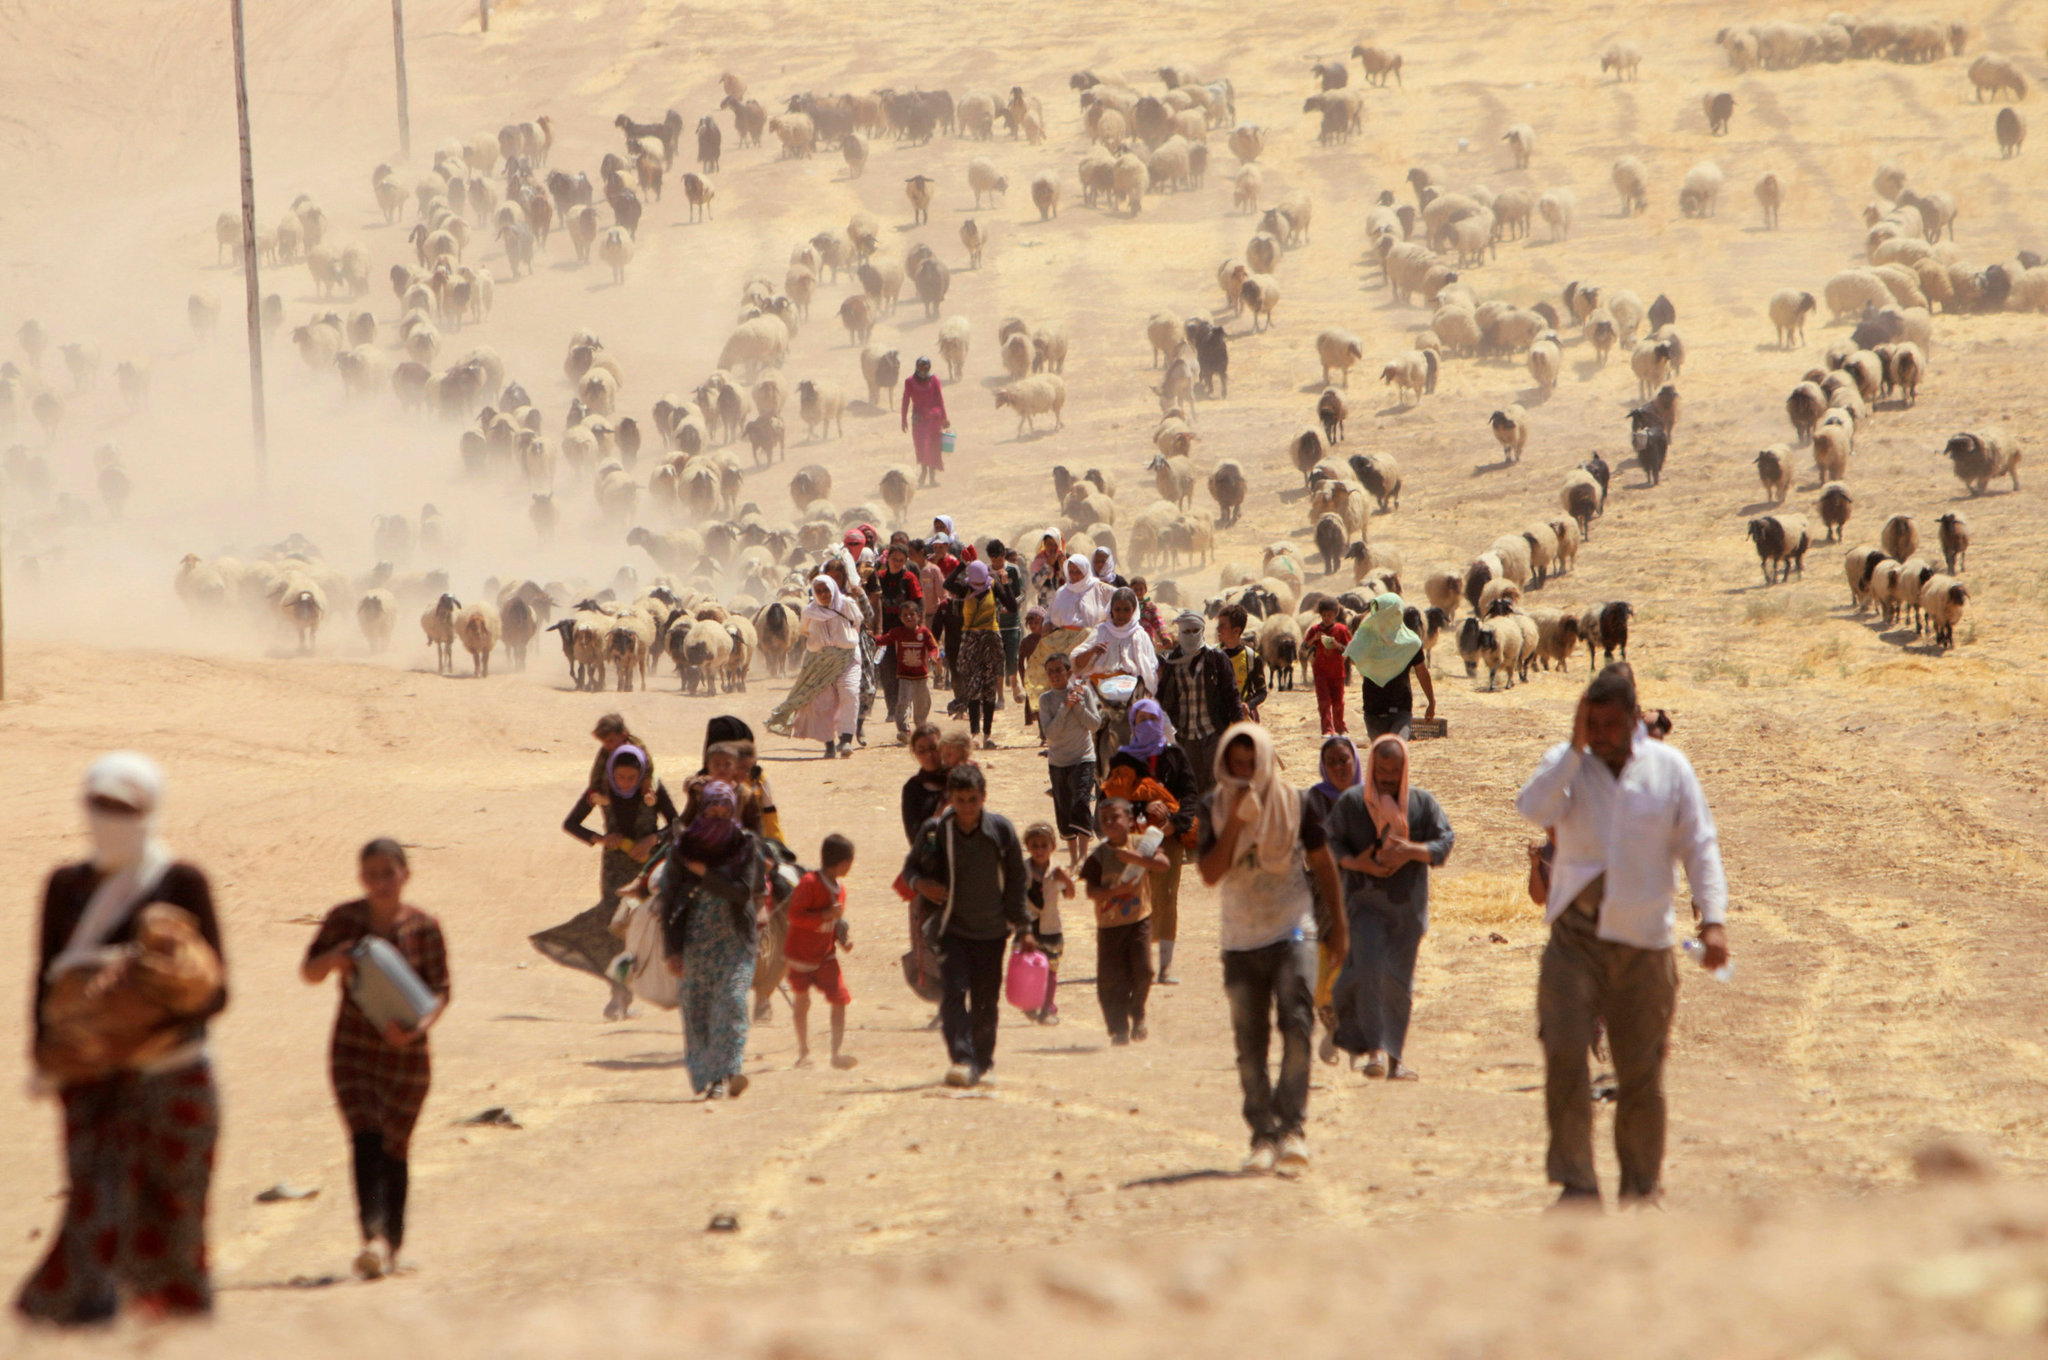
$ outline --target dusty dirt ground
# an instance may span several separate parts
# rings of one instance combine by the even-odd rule
[[[828,830],[861,847],[853,888],[856,1071],[794,1071],[785,1007],[757,1030],[737,1103],[693,1103],[672,1016],[605,1024],[600,987],[533,954],[524,937],[590,900],[593,857],[555,829],[587,767],[590,720],[620,706],[672,774],[730,708],[759,723],[782,687],[761,677],[730,701],[574,693],[550,649],[484,683],[440,678],[410,624],[392,657],[368,659],[346,609],[295,659],[271,631],[188,618],[169,587],[184,553],[248,555],[294,531],[352,577],[371,566],[370,517],[434,501],[453,538],[444,565],[466,593],[490,576],[601,582],[646,558],[605,530],[583,475],[557,481],[564,533],[535,542],[524,489],[462,479],[455,429],[346,404],[285,342],[269,349],[273,471],[267,493],[248,474],[239,271],[217,263],[211,223],[235,201],[227,37],[216,5],[0,7],[0,141],[12,210],[0,224],[8,357],[19,320],[103,347],[97,391],[46,443],[21,425],[80,514],[7,488],[8,704],[0,710],[2,930],[33,931],[36,886],[77,851],[74,781],[91,754],[134,745],[160,758],[172,778],[165,832],[214,877],[228,933],[234,1006],[215,1030],[226,1125],[213,1236],[227,1342],[250,1354],[368,1317],[360,1350],[417,1322],[449,1353],[564,1354],[665,1334],[774,1348],[800,1281],[863,1338],[853,1353],[890,1354],[878,1318],[920,1319],[926,1353],[964,1296],[987,1304],[967,1334],[1003,1344],[1020,1324],[1094,1338],[1105,1353],[1154,1353],[1159,1327],[1192,1349],[1272,1334],[1275,1317],[1355,1338],[1395,1308],[1428,1354],[1604,1354],[1637,1286],[1667,1323],[1653,1354],[1975,1354],[1965,1334],[2026,1313],[2041,1263],[2003,1256],[1965,1281],[1897,1284],[1903,1263],[1983,1241],[1989,1200],[1925,1206],[1890,1193],[1910,1180],[1906,1154],[1932,1133],[1966,1131],[2036,1179],[2048,1158],[2042,1134],[2042,964],[2048,859],[2039,815],[2048,674],[2029,607],[2048,581],[2034,490],[1970,503],[1974,597],[1959,647],[1937,655],[1850,612],[1833,545],[1816,546],[1799,581],[1767,591],[1742,524],[1759,501],[1753,450],[1786,439],[1782,397],[1846,329],[1817,317],[1802,351],[1774,345],[1763,304],[1857,260],[1877,164],[1891,159],[1963,203],[1956,239],[1981,264],[2038,246],[2039,176],[2002,161],[1958,61],[1728,73],[1714,29],[1766,8],[1455,5],[1429,18],[1393,10],[986,4],[970,14],[769,3],[730,13],[611,0],[499,3],[487,38],[461,2],[410,5],[415,165],[439,142],[549,112],[555,166],[594,173],[618,112],[712,111],[721,69],[764,98],[884,86],[1023,86],[1045,102],[1043,145],[879,144],[850,182],[837,156],[779,162],[728,132],[714,222],[691,225],[679,192],[650,208],[625,286],[556,238],[533,277],[510,282],[494,247],[495,313],[450,349],[489,343],[547,411],[551,437],[570,394],[557,374],[570,331],[594,328],[626,367],[625,410],[701,379],[728,331],[742,281],[861,206],[883,222],[893,250],[926,239],[956,269],[946,312],[974,325],[968,377],[950,390],[962,446],[916,515],[1008,535],[1055,519],[1048,467],[1111,471],[1126,518],[1151,501],[1145,464],[1156,407],[1142,328],[1153,310],[1216,306],[1217,263],[1242,249],[1252,221],[1230,207],[1233,160],[1215,136],[1203,189],[1150,198],[1133,221],[1080,207],[1073,167],[1085,145],[1067,74],[1175,60],[1235,81],[1241,117],[1268,129],[1268,200],[1293,187],[1314,195],[1311,241],[1285,257],[1277,328],[1233,322],[1228,401],[1201,404],[1197,463],[1229,456],[1254,483],[1215,563],[1172,575],[1186,595],[1213,591],[1217,565],[1308,538],[1285,442],[1313,418],[1315,334],[1341,324],[1365,339],[1346,451],[1397,451],[1408,476],[1401,507],[1370,530],[1404,552],[1412,597],[1424,574],[1555,508],[1563,472],[1600,448],[1619,463],[1635,380],[1567,334],[1565,382],[1535,403],[1521,362],[1451,359],[1436,395],[1411,411],[1369,381],[1428,319],[1397,305],[1360,258],[1364,209],[1426,161],[1456,185],[1573,185],[1579,221],[1568,243],[1540,228],[1469,275],[1482,297],[1555,300],[1569,279],[1675,301],[1688,355],[1684,418],[1663,486],[1630,466],[1577,569],[1537,604],[1631,600],[1633,657],[1650,702],[1675,713],[1722,825],[1737,981],[1687,977],[1671,1073],[1670,1215],[1609,1227],[1518,1224],[1547,1201],[1532,990],[1541,938],[1510,800],[1535,757],[1566,732],[1584,654],[1570,676],[1477,693],[1447,645],[1437,683],[1454,737],[1416,751],[1459,834],[1421,966],[1413,1087],[1317,1068],[1313,1168],[1298,1182],[1232,1177],[1244,1142],[1216,959],[1213,896],[1192,883],[1182,899],[1184,984],[1155,993],[1153,1039],[1112,1051],[1087,986],[1092,948],[1075,930],[1058,1029],[1005,1018],[997,1080],[965,1096],[936,1086],[941,1050],[900,980],[896,792],[910,762],[891,749],[826,765],[768,741],[784,824],[806,853]],[[343,1273],[353,1244],[344,1145],[323,1072],[332,997],[297,981],[295,962],[326,906],[351,895],[353,850],[376,833],[417,845],[413,898],[448,930],[456,1006],[435,1034],[436,1082],[413,1152],[415,1272],[368,1290],[292,1287]],[[387,13],[367,0],[249,16],[261,218],[305,191],[365,247],[384,341],[397,317],[384,272],[404,259],[370,197],[369,169],[394,158]],[[2038,315],[1936,316],[1932,373],[1914,409],[1880,412],[1857,442],[1850,543],[1911,512],[1928,534],[1961,497],[1940,445],[1955,431],[2042,415],[2029,381],[2048,349]],[[51,1107],[11,1099],[0,1115],[0,1277],[18,1278],[44,1247],[60,1187]],[[1015,442],[991,403],[996,324],[1011,313],[1073,332],[1066,429]],[[1328,150],[1299,110],[1312,60],[1377,34],[1406,54],[1406,86],[1367,91],[1365,133]],[[786,517],[787,475],[815,460],[865,496],[907,443],[857,402],[844,441],[808,446],[751,478],[746,493]],[[1013,710],[986,757],[997,808],[1025,821],[1045,815],[1044,772]],[[822,290],[785,371],[859,388],[856,358]],[[1980,8],[1972,46],[2019,53],[2030,72],[2044,31],[2038,6]],[[92,450],[116,442],[136,494],[118,525],[93,495]],[[1299,772],[1310,768],[1311,695],[1279,695],[1267,714]],[[1509,400],[1530,403],[1526,461],[1498,464],[1485,416]],[[1709,157],[1728,173],[1716,217],[1687,220],[1676,184]],[[1652,171],[1652,209],[1621,219],[1608,166],[1641,155]],[[971,209],[964,166],[987,153],[1009,175],[1007,202]],[[1748,185],[1774,169],[1789,185],[1783,231],[1761,230]],[[294,324],[322,307],[301,266],[266,273]],[[152,402],[130,416],[111,388],[121,358],[150,364]],[[1603,81],[1597,59],[1631,35],[1649,52],[1632,84]],[[912,301],[877,331],[909,357],[933,342]],[[1732,136],[1709,139],[1699,96],[1728,88],[1739,100]],[[195,291],[223,300],[215,342],[199,343],[183,315]],[[940,181],[930,227],[911,230],[901,180]],[[1056,170],[1066,207],[1041,224],[1025,186]],[[966,271],[957,224],[992,224],[986,267]],[[1685,1287],[1764,1290],[1755,1316]],[[1498,138],[1510,122],[1536,127],[1526,172]],[[25,1009],[23,968],[0,972],[0,1014]],[[319,1186],[316,1199],[261,1205],[265,1186]],[[19,1090],[20,1046],[0,1045],[0,1087]],[[460,1123],[488,1105],[513,1110],[522,1128]]]

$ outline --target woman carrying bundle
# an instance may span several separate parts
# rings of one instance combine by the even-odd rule
[[[802,612],[808,658],[785,699],[765,722],[769,732],[824,743],[824,759],[850,756],[860,712],[862,672],[860,652],[863,613],[830,574],[822,574],[812,580],[811,599]]]
[[[685,1059],[693,1091],[710,1099],[740,1096],[749,1083],[742,1069],[750,1023],[749,991],[754,977],[761,927],[765,919],[765,868],[760,840],[738,822],[738,796],[731,785],[708,779],[690,791],[698,814],[674,839],[668,858],[656,875],[668,968],[680,980],[679,997],[686,1046]]]

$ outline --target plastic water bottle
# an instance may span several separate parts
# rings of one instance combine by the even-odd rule
[[[1703,943],[1696,939],[1686,939],[1680,943],[1680,949],[1688,958],[1696,963],[1703,963],[1706,951]],[[1725,983],[1730,982],[1734,975],[1734,966],[1731,960],[1710,972],[1715,981]]]
[[[1133,847],[1138,853],[1149,856],[1156,854],[1163,843],[1165,834],[1163,828],[1149,827],[1133,841]],[[1119,881],[1125,883],[1134,882],[1146,872],[1140,865],[1126,864]]]

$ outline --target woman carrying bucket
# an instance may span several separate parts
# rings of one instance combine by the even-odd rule
[[[940,382],[932,372],[930,358],[920,357],[916,361],[913,375],[904,382],[900,413],[903,429],[911,432],[919,471],[919,486],[937,486],[937,473],[944,470],[943,455],[951,446],[950,427]]]

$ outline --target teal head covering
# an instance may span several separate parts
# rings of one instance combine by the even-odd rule
[[[1406,670],[1421,650],[1422,642],[1416,633],[1405,625],[1403,617],[1404,603],[1399,595],[1388,593],[1375,597],[1366,615],[1360,620],[1356,633],[1344,655],[1375,685],[1386,685]]]

